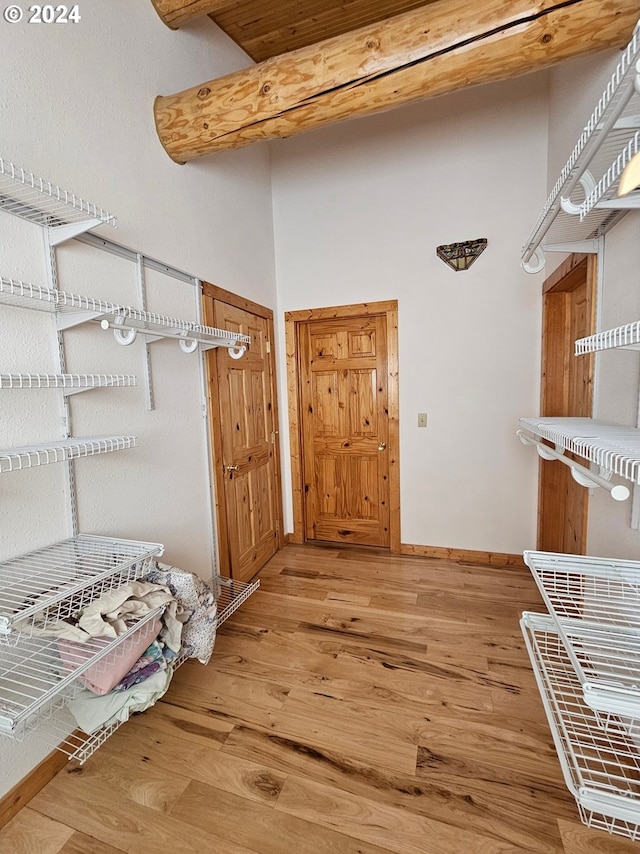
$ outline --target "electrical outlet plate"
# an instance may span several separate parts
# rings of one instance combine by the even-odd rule
[[[418,427],[422,428],[423,427],[427,427],[427,413],[418,413]]]

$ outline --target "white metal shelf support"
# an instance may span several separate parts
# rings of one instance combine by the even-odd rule
[[[148,411],[153,411],[155,407],[153,389],[152,370],[150,346],[151,342],[148,337],[144,341],[143,364],[144,369],[145,389],[146,407]],[[146,312],[147,306],[147,301],[145,271],[144,263],[142,255],[139,252],[136,257],[136,284],[138,299],[141,309]]]

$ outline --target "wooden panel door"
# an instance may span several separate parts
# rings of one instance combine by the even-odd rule
[[[382,315],[310,321],[299,325],[299,342],[306,539],[389,547],[389,436],[386,335],[386,317]]]
[[[215,326],[249,335],[252,341],[242,359],[233,359],[224,347],[209,351],[210,396],[213,425],[219,528],[220,572],[242,581],[250,579],[279,548],[280,503],[276,464],[276,442],[268,319],[218,300],[212,300],[213,314],[211,320]]]
[[[541,415],[587,417],[592,415],[592,391],[593,355],[574,356],[574,344],[576,339],[592,334],[594,327],[595,258],[572,259],[561,267],[544,298],[543,337],[543,363]],[[540,461],[538,546],[539,550],[584,555],[586,548],[589,491],[573,480],[569,467],[557,461]]]

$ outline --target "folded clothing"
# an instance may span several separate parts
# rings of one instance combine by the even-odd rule
[[[122,644],[79,675],[76,680],[97,695],[103,695],[112,690],[129,672],[139,659],[141,655],[159,635],[162,629],[162,621],[157,617],[155,620],[142,626],[136,631]],[[58,649],[66,671],[73,671],[114,640],[108,637],[94,638],[89,644],[78,643],[62,639],[58,641]]]

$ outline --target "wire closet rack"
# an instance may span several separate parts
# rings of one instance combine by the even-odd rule
[[[594,711],[604,713],[598,717],[607,726],[611,715],[623,715],[640,720],[640,562],[532,551],[524,551],[524,558],[537,584],[581,687],[584,702]]]
[[[595,239],[606,233],[624,212],[625,208],[636,206],[640,203],[640,193],[631,193],[623,202],[615,197],[614,184],[640,140],[637,132],[640,103],[636,88],[637,62],[640,57],[640,34],[637,27],[631,39],[548,198],[540,215],[522,249],[522,263],[525,270],[535,273],[544,266],[544,251],[573,251],[571,249],[561,250],[563,246]]]
[[[69,539],[0,563],[0,736],[17,741],[29,736],[83,763],[124,721],[118,720],[89,733],[78,730],[68,704],[83,690],[88,679],[111,670],[113,664],[124,655],[137,656],[141,641],[146,646],[156,637],[162,607],[129,624],[127,630],[116,639],[92,638],[81,644],[58,637],[62,627],[103,594],[145,577],[164,548],[160,544],[78,534]],[[49,312],[55,319],[60,354],[59,373],[0,373],[0,390],[59,389],[65,397],[88,389],[134,386],[137,378],[127,374],[65,374],[63,330],[91,322],[112,330],[117,343],[129,346],[139,334],[148,344],[164,338],[175,339],[185,353],[225,346],[233,358],[240,358],[252,339],[236,330],[221,329],[136,308],[0,277],[0,305]],[[114,215],[0,157],[0,210],[42,227],[49,252],[51,282],[57,280],[54,247],[101,225],[115,226]],[[66,438],[36,445],[0,450],[0,473],[136,447],[135,436]],[[248,584],[216,577],[217,627],[221,626],[259,586],[259,580]],[[70,487],[74,533],[77,529],[73,469],[70,465]],[[137,262],[144,303],[144,256],[127,251]],[[65,436],[72,434],[69,405],[65,400]],[[186,660],[188,651],[184,649],[168,667],[175,669]],[[199,285],[198,279],[182,274],[180,278]],[[151,382],[147,352],[147,380]],[[154,262],[161,272],[169,269]]]
[[[604,470],[620,476],[636,484],[640,484],[640,428],[627,427],[590,418],[554,417],[527,418],[519,418],[520,425],[534,436],[553,442],[559,452],[567,450],[598,465]]]
[[[0,473],[4,473],[87,457],[117,451],[129,449],[136,446],[136,438],[132,436],[73,438],[65,440],[58,440],[36,445],[0,449]]]
[[[636,840],[640,839],[640,753],[638,749],[639,732],[634,721],[626,717],[610,716],[607,727],[603,727],[596,713],[584,702],[581,686],[568,653],[557,630],[557,626],[551,616],[524,612],[521,627],[543,703],[566,784],[576,801],[581,819],[587,825]]]
[[[65,190],[15,165],[6,159],[0,158],[0,209],[26,220],[45,227],[58,227],[90,221],[92,226],[105,224],[115,227],[116,219],[114,215],[76,195]]]
[[[136,375],[110,374],[46,374],[24,373],[0,373],[0,389],[4,390],[43,389],[53,389],[62,390],[64,395],[69,395],[97,388],[128,387],[136,386]]]
[[[127,631],[113,639],[91,638],[82,644],[57,638],[20,635],[14,643],[2,647],[2,657],[0,663],[0,732],[15,740],[21,741],[29,731],[37,726],[41,715],[47,718],[83,688],[81,678],[90,668],[93,674],[104,672],[135,644],[146,640],[150,643],[157,634],[158,619],[164,608],[155,608],[133,623]]]
[[[132,344],[138,332],[154,340],[161,338],[176,338],[185,352],[193,352],[200,344],[205,348],[222,346],[230,349],[232,355],[241,356],[250,342],[249,335],[208,326],[126,306],[119,305],[96,299],[36,285],[0,276],[0,302],[11,306],[55,313],[58,329],[65,329],[92,321],[99,322],[103,329],[113,328],[118,344]]]
[[[627,349],[636,350],[640,349],[640,320],[611,329],[602,331],[575,341],[575,355],[579,355],[614,349]]]
[[[0,564],[0,641],[15,632],[30,635],[34,618],[43,631],[53,622],[67,619],[95,599],[110,591],[141,578],[150,570],[152,558],[162,556],[164,548],[161,544],[103,537],[82,534]]]

